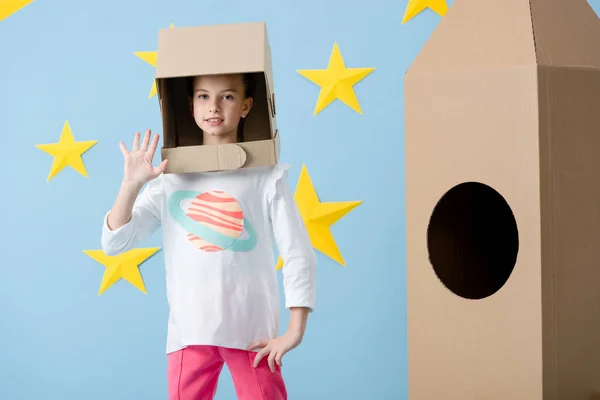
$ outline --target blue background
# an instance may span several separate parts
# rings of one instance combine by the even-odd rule
[[[147,98],[155,70],[132,52],[156,50],[158,28],[266,20],[272,47],[279,127],[282,135],[282,161],[294,165],[287,180],[294,189],[302,163],[306,164],[321,201],[365,201],[331,228],[348,267],[343,267],[319,253],[317,311],[311,315],[303,344],[284,357],[284,373],[291,399],[407,399],[403,110],[403,75],[441,18],[428,9],[402,26],[407,0],[336,1],[308,0],[297,2],[269,0],[173,1],[123,1],[38,0],[0,23],[0,86],[2,90],[0,127],[3,143],[3,187],[0,202],[3,218],[0,281],[0,399],[95,399],[166,399],[165,354],[167,311],[162,250],[140,266],[148,292],[147,296],[122,279],[99,297],[97,293],[105,268],[81,251],[100,248],[101,221],[117,194],[123,166],[118,144],[122,139],[130,148],[133,133],[149,128],[162,132],[157,97]],[[376,67],[375,71],[354,87],[364,114],[360,115],[338,101],[313,117],[319,88],[298,74],[295,70],[325,68],[336,40],[348,67]],[[35,148],[35,144],[57,142],[66,119],[77,141],[100,140],[83,157],[89,175],[87,179],[68,167],[47,183],[52,157]],[[230,376],[225,368],[220,381],[217,400],[236,398]],[[161,246],[160,230],[141,246]],[[593,7],[600,10],[600,0],[592,0]],[[287,326],[287,313],[283,314],[282,329]]]

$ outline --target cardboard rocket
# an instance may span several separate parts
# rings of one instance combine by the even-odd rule
[[[275,92],[272,69],[271,52],[265,23],[239,23],[162,29],[159,32],[156,69],[157,92],[161,107],[163,130],[163,146],[160,157],[169,159],[165,173],[178,173],[214,171],[272,165],[278,163],[280,147],[275,115]],[[187,78],[200,75],[225,74],[230,73],[253,73],[257,78],[257,86],[253,106],[244,123],[244,142],[220,145],[202,145],[202,130],[194,122],[188,103]]]
[[[456,0],[405,75],[405,126],[407,217],[408,370],[409,400],[589,400],[600,393],[600,21],[586,0]]]

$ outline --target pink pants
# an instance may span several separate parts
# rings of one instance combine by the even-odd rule
[[[168,364],[167,371],[169,400],[212,400],[216,393],[219,376],[225,362],[227,365],[233,380],[238,400],[287,400],[287,394],[280,368],[275,362],[275,372],[271,372],[268,365],[266,356],[262,359],[257,367],[253,367],[256,352],[212,346],[190,346],[181,350],[168,354]]]

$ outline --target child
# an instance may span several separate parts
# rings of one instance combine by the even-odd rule
[[[239,400],[280,400],[288,398],[281,372],[283,354],[301,344],[308,317],[315,305],[315,254],[293,197],[285,181],[288,165],[203,173],[163,174],[167,159],[155,167],[151,164],[160,138],[147,130],[140,144],[140,134],[136,132],[131,152],[121,142],[120,147],[125,159],[124,177],[113,207],[105,216],[102,233],[102,248],[107,255],[117,255],[136,246],[160,226],[162,230],[168,300],[170,308],[167,343],[167,370],[169,399],[213,399],[220,373],[225,362],[232,376]],[[203,132],[203,145],[234,143],[243,138],[243,120],[252,108],[254,82],[250,74],[200,76],[190,81],[190,109],[196,122]],[[279,295],[273,248],[274,238],[285,265],[283,271],[286,308],[290,308],[290,322],[286,332],[279,337]]]

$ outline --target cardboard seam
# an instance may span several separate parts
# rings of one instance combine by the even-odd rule
[[[538,49],[538,45],[536,40],[536,36],[534,19],[531,0],[528,1],[529,4],[529,8],[530,18],[532,30],[531,30],[533,42],[534,52],[536,61],[536,65],[539,65]],[[538,83],[539,85],[539,81],[538,79]]]
[[[556,249],[559,247],[553,245],[553,258],[554,262],[552,263],[553,293],[554,319],[553,323],[554,335],[554,342],[555,346],[554,348],[553,371],[553,380],[550,381],[555,383],[556,398],[558,398],[559,390],[559,353],[560,349],[559,326],[559,317],[557,305],[558,301],[557,297],[559,292],[558,285],[559,285],[557,267],[558,269],[557,261],[557,254]],[[551,231],[553,239],[555,237],[554,232],[554,217],[556,215],[556,202],[553,201],[553,216],[551,220]],[[554,194],[556,191],[556,175],[553,173],[552,199],[555,198]],[[552,137],[552,131],[549,123],[548,130],[548,134]],[[551,86],[548,91],[552,90]],[[554,145],[552,144],[552,150]],[[548,103],[550,102],[548,98]]]
[[[546,197],[549,203],[547,207],[542,205],[543,198],[540,196],[540,220],[543,221],[544,215],[542,214],[544,209],[550,214],[548,218],[548,227],[547,237],[549,241],[545,246],[550,246],[551,258],[550,262],[551,284],[549,296],[552,309],[552,317],[551,326],[552,334],[550,346],[551,346],[551,359],[549,364],[550,372],[549,382],[552,386],[551,393],[544,393],[546,384],[542,383],[542,392],[544,397],[549,396],[555,399],[558,392],[558,316],[556,296],[558,292],[558,287],[556,265],[556,246],[552,243],[554,240],[554,217],[555,213],[554,206],[555,179],[554,172],[551,168],[552,164],[552,153],[553,149],[551,125],[549,114],[547,112],[543,115],[546,119],[545,134],[547,157],[547,162],[546,169],[549,173],[547,185],[550,186]],[[545,88],[543,92],[545,96],[544,100],[540,98],[540,76],[541,68],[545,68],[539,62],[540,58],[539,53],[541,50],[536,39],[536,33],[534,16],[531,0],[529,0],[529,8],[532,31],[532,36],[534,51],[536,62],[536,75],[538,99],[538,124],[540,123],[540,106],[543,104],[545,110],[549,110],[550,105],[549,102],[551,86],[549,86],[547,80],[544,79]],[[543,311],[542,313],[542,376],[543,382],[547,382],[543,378],[545,374],[544,369],[545,358],[544,349],[544,342],[546,339],[543,332],[544,328]],[[542,276],[542,292],[541,305],[544,306],[544,292],[547,290],[544,278]],[[542,259],[542,265],[545,265],[543,258],[545,252],[544,243],[541,243]],[[543,193],[540,189],[540,195]]]
[[[549,64],[537,64],[538,67],[542,67],[550,69],[552,68],[556,68],[564,70],[565,69],[581,70],[586,71],[597,71],[600,69],[598,68],[593,66],[571,65],[563,64],[565,65]]]
[[[462,69],[435,70],[420,72],[410,72],[410,76],[408,75],[410,71],[406,71],[405,76],[405,80],[407,76],[408,77],[428,77],[432,76],[436,77],[440,75],[440,72],[451,75],[471,74],[474,72],[480,72],[484,73],[489,72],[500,72],[531,68],[533,64],[522,63],[524,64],[514,64],[509,66],[505,66],[493,68],[484,68]]]
[[[550,113],[546,111],[545,118],[545,136],[546,144],[545,148],[547,153],[546,156],[547,161],[544,169],[546,170],[548,175],[546,179],[546,197],[548,204],[546,207],[540,207],[540,210],[544,210],[548,213],[547,220],[547,238],[546,249],[549,245],[550,258],[542,265],[550,265],[551,283],[549,296],[552,309],[551,331],[552,335],[550,345],[551,350],[550,375],[549,382],[553,390],[548,394],[550,399],[557,399],[559,390],[558,367],[558,355],[560,349],[559,342],[559,325],[557,301],[558,288],[557,269],[557,257],[555,240],[555,217],[557,213],[555,198],[557,178],[556,174],[552,167],[554,165],[553,161],[553,152],[555,145],[553,142],[553,136]],[[546,76],[543,80],[545,86],[543,91],[545,97],[542,104],[545,110],[550,110],[552,94],[552,88]],[[540,86],[540,73],[547,74],[546,67],[537,67],[537,82]],[[540,194],[543,193],[540,189]]]
[[[552,249],[551,274],[552,272],[552,303],[553,319],[552,323],[553,339],[552,379],[549,381],[553,384],[556,396],[558,395],[558,387],[559,383],[558,376],[558,363],[559,341],[558,318],[557,296],[558,290],[557,267],[557,257],[556,250],[557,246],[554,245],[555,238],[554,231],[554,220],[556,213],[556,206],[554,193],[556,192],[556,176],[553,170],[550,175],[551,185],[549,196],[550,205],[549,209],[551,213],[549,217],[549,237],[551,241],[550,245]],[[552,160],[552,154],[554,147],[552,140],[552,131],[549,113],[546,115],[547,123],[546,135],[548,143],[547,148],[550,153],[548,158]],[[549,101],[551,97],[550,92],[552,89],[546,80],[546,90],[547,96],[545,100],[545,106],[547,110],[550,106]],[[540,71],[538,66],[538,85],[539,83],[539,75]]]

